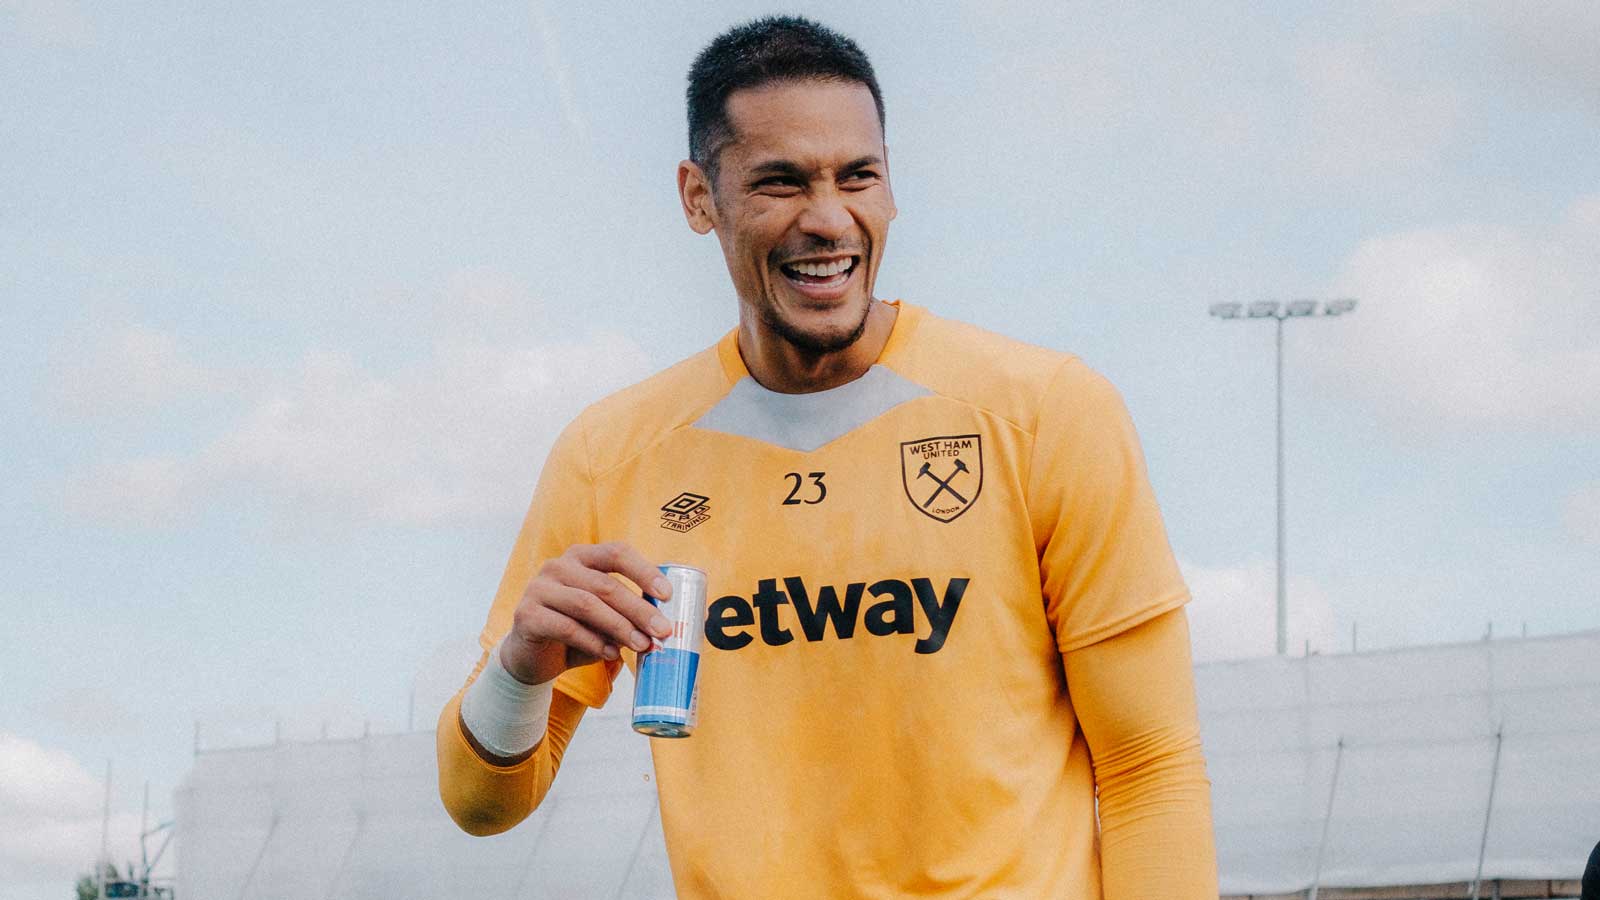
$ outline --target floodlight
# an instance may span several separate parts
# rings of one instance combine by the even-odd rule
[[[1212,317],[1227,319],[1273,320],[1275,326],[1277,418],[1276,434],[1277,452],[1277,556],[1276,564],[1277,654],[1285,655],[1287,644],[1287,596],[1284,477],[1283,392],[1283,334],[1286,320],[1317,316],[1319,307],[1324,318],[1352,313],[1358,304],[1355,298],[1326,299],[1305,298],[1281,302],[1270,300],[1253,301],[1246,304],[1227,302],[1212,303],[1208,310]]]

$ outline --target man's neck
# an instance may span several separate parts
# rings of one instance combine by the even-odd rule
[[[831,353],[814,354],[803,351],[762,325],[755,316],[742,306],[738,336],[738,348],[751,377],[766,389],[781,393],[811,393],[837,387],[861,377],[877,361],[891,334],[898,314],[898,307],[873,299],[861,336],[848,347]]]

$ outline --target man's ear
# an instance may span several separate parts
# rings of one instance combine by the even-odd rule
[[[677,168],[677,180],[681,203],[687,223],[697,234],[705,235],[715,228],[714,204],[711,184],[704,170],[691,160],[683,160]]]

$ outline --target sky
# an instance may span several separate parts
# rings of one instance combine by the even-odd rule
[[[1208,318],[1213,302],[1354,296],[1355,314],[1287,323],[1283,339],[1290,647],[1297,653],[1363,649],[1600,629],[1600,94],[1600,6],[1586,0],[1131,4],[987,3],[804,3],[596,4],[117,4],[0,0],[0,540],[0,900],[62,897],[98,851],[104,767],[111,759],[114,858],[136,857],[142,786],[150,784],[154,820],[166,819],[197,742],[205,748],[428,726],[461,677],[550,440],[583,405],[711,344],[734,323],[735,303],[717,244],[683,224],[672,173],[684,152],[682,79],[695,52],[724,27],[766,12],[802,11],[853,35],[874,60],[886,99],[895,220],[876,293],[1082,357],[1121,388],[1139,428],[1174,548],[1190,584],[1196,657],[1208,661],[1272,653],[1275,518],[1272,326]]]

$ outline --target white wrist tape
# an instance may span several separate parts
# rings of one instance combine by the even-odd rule
[[[501,647],[498,642],[489,653],[486,667],[464,694],[460,708],[463,723],[481,746],[500,757],[515,757],[534,747],[545,735],[553,692],[553,681],[531,686],[520,682],[505,670],[501,661]]]

